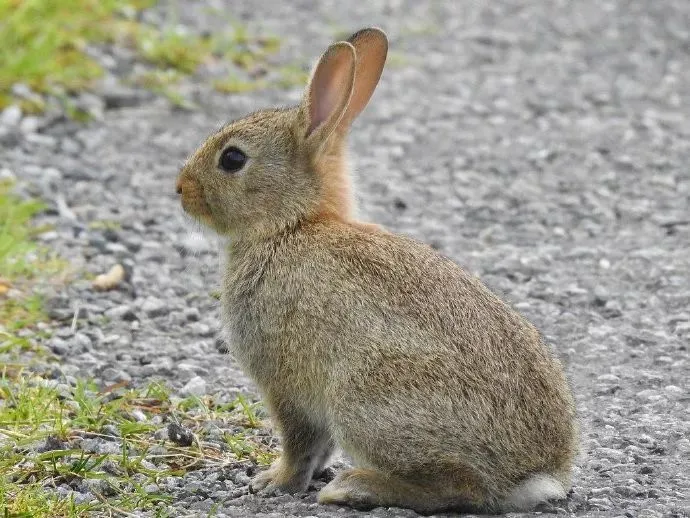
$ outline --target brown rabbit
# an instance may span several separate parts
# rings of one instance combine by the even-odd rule
[[[356,220],[346,161],[346,134],[354,118],[363,110],[378,83],[389,47],[383,31],[371,27],[329,47],[316,65],[300,107],[259,111],[230,124],[210,137],[182,168],[177,185],[185,211],[230,238],[222,298],[225,330],[235,357],[257,383],[274,422],[282,432],[282,458],[252,481],[254,490],[270,487],[292,492],[305,491],[314,475],[322,472],[337,445],[353,458],[356,466],[341,473],[319,492],[318,502],[360,507],[401,506],[427,513],[447,509],[483,511],[529,510],[542,501],[565,497],[577,445],[574,402],[560,364],[532,325],[473,277],[426,245]]]

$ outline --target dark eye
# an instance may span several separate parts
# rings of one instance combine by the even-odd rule
[[[224,150],[220,158],[219,165],[224,171],[231,173],[237,172],[243,167],[247,160],[247,156],[242,151],[235,147],[230,147]]]

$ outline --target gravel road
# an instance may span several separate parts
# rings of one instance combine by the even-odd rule
[[[353,129],[352,152],[362,214],[392,230],[429,242],[476,274],[539,326],[564,362],[576,396],[582,431],[582,454],[577,464],[572,495],[551,510],[567,516],[690,517],[690,72],[690,3],[686,0],[584,0],[421,2],[406,0],[259,2],[248,0],[197,0],[179,3],[180,21],[192,31],[217,31],[226,22],[206,9],[211,5],[245,21],[252,31],[274,33],[282,39],[281,60],[311,62],[335,37],[369,25],[380,25],[391,35],[391,59],[375,97]],[[65,374],[94,376],[104,384],[126,380],[138,385],[161,377],[183,392],[227,394],[252,388],[251,383],[218,348],[218,306],[208,292],[218,288],[218,247],[213,238],[202,238],[184,217],[174,194],[174,178],[184,158],[222,123],[258,108],[297,102],[301,91],[272,89],[238,95],[215,94],[201,81],[187,88],[200,107],[186,112],[141,92],[98,90],[86,100],[102,110],[103,116],[85,126],[53,117],[0,117],[0,166],[18,177],[22,191],[45,198],[53,208],[43,219],[55,228],[41,237],[77,267],[98,275],[120,261],[129,275],[122,289],[101,293],[92,290],[88,281],[77,281],[49,298],[56,335],[50,345],[61,357]],[[218,476],[198,471],[170,485],[172,516],[203,516],[217,502],[216,516],[416,517],[410,510],[380,509],[363,513],[315,504],[315,493],[263,497],[246,493],[247,476],[235,473],[236,496],[214,499]],[[69,328],[77,303],[83,318],[75,334]],[[164,3],[147,16],[161,20],[171,5]],[[117,225],[95,228],[94,221],[114,221]]]

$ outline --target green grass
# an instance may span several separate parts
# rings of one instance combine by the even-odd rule
[[[160,31],[149,28],[138,27],[136,39],[136,45],[143,58],[162,69],[173,69],[186,74],[192,74],[203,61],[210,58],[211,46],[210,39],[181,34],[171,30]]]
[[[11,93],[13,83],[23,82],[36,92],[50,92],[55,90],[76,91],[86,88],[95,79],[101,76],[103,72],[100,66],[84,52],[86,42],[101,42],[113,37],[118,30],[118,14],[124,10],[140,9],[153,3],[148,0],[28,0],[0,0],[0,107],[16,102]]]
[[[24,328],[32,326],[44,318],[41,297],[33,292],[37,284],[53,278],[65,269],[65,263],[52,255],[49,251],[36,245],[33,239],[46,228],[35,227],[30,224],[33,217],[44,209],[44,204],[34,200],[25,201],[12,194],[10,183],[0,182],[0,333],[12,333]]]
[[[216,80],[213,84],[220,91],[228,93],[242,92],[274,84],[292,86],[290,78],[281,73],[276,81],[268,82],[260,78],[269,66],[268,59],[281,47],[278,38],[250,35],[242,24],[228,20],[228,31],[208,36],[180,33],[175,19],[170,19],[162,29],[136,21],[135,16],[138,11],[154,4],[156,0],[0,0],[0,109],[14,103],[19,104],[25,112],[41,112],[46,105],[40,96],[25,98],[14,94],[11,87],[18,83],[26,84],[33,92],[52,95],[64,105],[66,113],[75,119],[84,120],[88,116],[70,105],[69,94],[89,89],[95,80],[103,75],[103,68],[86,53],[86,45],[112,44],[130,47],[152,70],[142,78],[132,78],[132,81],[168,98],[174,105],[186,107],[192,106],[173,87],[185,75],[194,74],[202,63],[225,59],[243,71],[242,77],[232,76]]]
[[[163,490],[150,490],[168,476],[181,476],[188,471],[203,468],[222,467],[232,462],[269,464],[275,455],[251,430],[260,425],[253,405],[241,397],[224,405],[217,404],[211,397],[174,399],[165,385],[155,382],[144,388],[131,389],[118,385],[100,390],[91,382],[81,381],[66,394],[49,381],[25,371],[10,375],[0,373],[0,510],[6,516],[49,517],[88,516],[92,513],[120,514],[137,510],[160,510],[169,498]],[[184,447],[156,438],[155,431],[166,426],[163,418],[176,422],[193,433],[195,438],[191,446]],[[65,484],[75,487],[85,481],[100,481],[91,492],[97,496],[88,502],[60,499],[52,488]],[[120,451],[98,454],[85,452],[79,446],[83,439],[108,436],[114,429],[120,437],[114,441]],[[223,430],[222,443],[207,440],[209,422]],[[53,450],[37,453],[34,445],[49,440],[54,443]]]
[[[32,275],[33,269],[28,259],[35,252],[36,246],[30,241],[35,231],[28,226],[29,221],[45,207],[42,203],[34,200],[28,201],[20,200],[10,192],[11,184],[2,182],[0,186],[0,271],[5,278],[10,279]]]

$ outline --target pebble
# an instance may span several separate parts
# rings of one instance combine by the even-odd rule
[[[183,312],[184,317],[187,321],[194,322],[200,320],[200,311],[196,308],[186,308]]]
[[[621,379],[617,376],[612,374],[605,374],[597,377],[598,382],[599,381],[608,382],[619,382],[620,380]]]
[[[206,394],[206,382],[201,376],[195,376],[189,380],[180,391],[181,396],[192,396],[190,395],[201,396]]]
[[[119,429],[115,426],[111,424],[106,424],[102,427],[101,432],[102,434],[115,438],[120,437],[120,433]]]
[[[72,339],[74,347],[80,351],[80,352],[84,352],[90,350],[92,346],[92,339],[86,334],[81,332],[77,332]]]
[[[177,423],[171,422],[167,428],[167,435],[171,441],[181,446],[191,446],[193,443],[194,437],[191,431],[178,425]]]
[[[76,155],[80,153],[82,148],[80,144],[75,140],[71,138],[63,138],[60,142],[61,151],[66,154],[71,155]]]
[[[170,311],[168,307],[162,300],[152,296],[146,298],[141,306],[142,311],[150,318],[155,318],[166,314]]]
[[[209,337],[215,334],[215,330],[208,325],[201,322],[192,322],[187,326],[189,331],[199,336],[204,337]]]
[[[52,352],[58,355],[63,355],[67,354],[70,349],[68,343],[64,340],[60,338],[55,337],[50,340],[48,344]]]
[[[588,500],[588,504],[598,510],[608,510],[611,506],[611,501],[607,498],[591,498]]]
[[[149,420],[142,410],[135,408],[130,411],[130,415],[137,421],[140,422],[144,422]]]
[[[27,116],[20,121],[19,127],[20,131],[25,134],[32,134],[37,132],[40,125],[40,118],[33,116]]]
[[[101,373],[101,377],[105,380],[114,382],[127,381],[131,381],[131,376],[126,372],[122,370],[109,367],[104,369]]]
[[[37,133],[33,133],[23,127],[22,130],[28,133],[25,138],[28,143],[50,149],[55,149],[58,144],[58,140],[54,137],[50,135],[46,135]]]
[[[639,391],[636,395],[638,399],[645,400],[649,400],[654,397],[658,396],[658,391],[650,389],[644,389],[646,390]]]
[[[677,396],[688,395],[688,390],[685,390],[680,387],[673,385],[668,385],[664,387],[664,391],[668,394],[670,395]]]
[[[14,173],[10,169],[6,168],[0,168],[0,182],[5,182],[14,183],[17,179]]]
[[[123,304],[106,310],[104,314],[109,318],[122,320],[130,322],[136,320],[137,320],[137,316],[131,306],[127,304]]]
[[[19,125],[21,121],[22,117],[22,113],[21,108],[17,105],[11,105],[6,108],[0,112],[0,126],[15,127]]]

